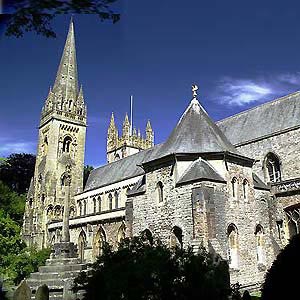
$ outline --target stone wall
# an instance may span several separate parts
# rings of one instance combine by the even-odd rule
[[[269,152],[275,153],[279,158],[281,162],[281,168],[282,180],[286,180],[292,178],[300,177],[300,161],[298,157],[300,141],[300,129],[295,129],[257,141],[241,146],[237,147],[237,149],[240,153],[244,155],[252,158],[256,160],[253,170],[263,179],[267,179],[263,163],[264,163],[264,159]]]

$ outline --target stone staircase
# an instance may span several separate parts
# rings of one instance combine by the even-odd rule
[[[84,291],[80,291],[75,294],[71,290],[74,280],[78,275],[82,271],[88,272],[88,268],[87,264],[81,263],[80,259],[76,258],[51,258],[46,260],[46,265],[39,267],[39,272],[33,273],[30,276],[27,281],[32,293],[32,299],[34,299],[38,287],[44,284],[48,285],[49,291],[49,300],[65,300],[66,298],[73,299],[82,299]]]

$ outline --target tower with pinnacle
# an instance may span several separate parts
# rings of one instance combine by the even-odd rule
[[[50,241],[48,237],[48,225],[54,221],[62,220],[64,211],[64,200],[67,193],[70,193],[69,213],[71,217],[75,214],[76,207],[73,199],[73,195],[83,190],[83,175],[87,110],[84,98],[82,86],[78,88],[78,80],[73,20],[71,20],[66,41],[53,88],[50,88],[49,92],[42,110],[39,128],[39,133],[35,171],[28,193],[25,211],[22,234],[25,241],[28,245],[36,245],[39,249],[60,241]],[[72,178],[71,186],[66,191],[65,177],[66,171],[70,174]]]
[[[123,122],[122,131],[121,135],[119,137],[118,129],[115,123],[114,114],[112,113],[110,122],[107,134],[107,162],[110,163],[120,159],[136,153],[142,150],[147,149],[153,147],[154,143],[154,132],[152,128],[149,119],[146,126],[145,138],[141,133],[140,129],[133,128],[131,132],[131,126],[127,113]]]

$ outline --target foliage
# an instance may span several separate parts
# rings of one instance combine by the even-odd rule
[[[16,0],[14,1],[9,1],[8,8],[13,12],[6,21],[7,24],[6,35],[19,37],[23,36],[24,32],[30,31],[34,31],[39,34],[49,37],[57,37],[50,25],[50,21],[58,14],[78,13],[87,14],[95,14],[99,17],[101,21],[111,21],[115,24],[120,18],[120,14],[112,12],[111,6],[118,0]]]
[[[19,195],[15,192],[14,192],[1,181],[0,182],[0,210],[2,210],[6,212],[10,217],[20,225],[22,224],[23,216],[25,207],[26,195],[24,194]]]
[[[273,263],[271,267],[268,271],[263,286],[261,298],[262,300],[273,299],[299,299],[299,292],[297,288],[299,283],[298,277],[295,272],[295,271],[299,270],[300,264],[300,235],[298,234],[291,239],[289,243],[278,255],[276,259]]]
[[[75,280],[74,290],[82,289],[86,289],[85,300],[90,300],[99,299],[99,294],[103,300],[126,299],[134,300],[137,299],[175,299],[179,300],[200,299],[206,300],[209,299],[227,299],[230,292],[228,266],[226,262],[220,259],[215,259],[203,249],[198,255],[194,255],[191,248],[186,250],[177,248],[170,249],[158,240],[150,242],[144,237],[136,237],[130,240],[125,238],[121,243],[117,251],[113,251],[112,247],[106,244],[103,249],[103,253],[92,266],[91,276],[83,272]]]
[[[84,187],[86,183],[89,176],[91,172],[94,168],[93,166],[87,165],[85,166],[84,167],[83,183],[83,185]]]
[[[0,180],[17,193],[21,194],[26,192],[30,185],[31,178],[33,177],[35,165],[35,156],[31,154],[21,153],[15,153],[8,156],[4,163],[0,165]]]
[[[49,248],[38,251],[33,248],[27,248],[21,238],[20,231],[20,226],[7,214],[2,210],[0,210],[0,278],[3,278],[6,285],[16,285],[24,278],[28,276],[32,272],[37,271],[38,267],[39,266],[45,263],[46,258],[48,258],[50,254]]]

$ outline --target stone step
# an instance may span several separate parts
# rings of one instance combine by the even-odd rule
[[[42,273],[55,273],[69,271],[86,270],[87,266],[86,264],[63,264],[59,265],[48,265],[39,267],[39,272]]]
[[[46,265],[58,265],[75,264],[82,264],[81,260],[78,258],[57,258],[53,259],[51,258],[46,260]]]
[[[49,272],[41,273],[43,272],[37,273],[31,273],[29,279],[34,280],[46,280],[55,278],[56,279],[60,279],[73,278],[77,277],[81,270],[77,270],[73,271],[55,272]]]

